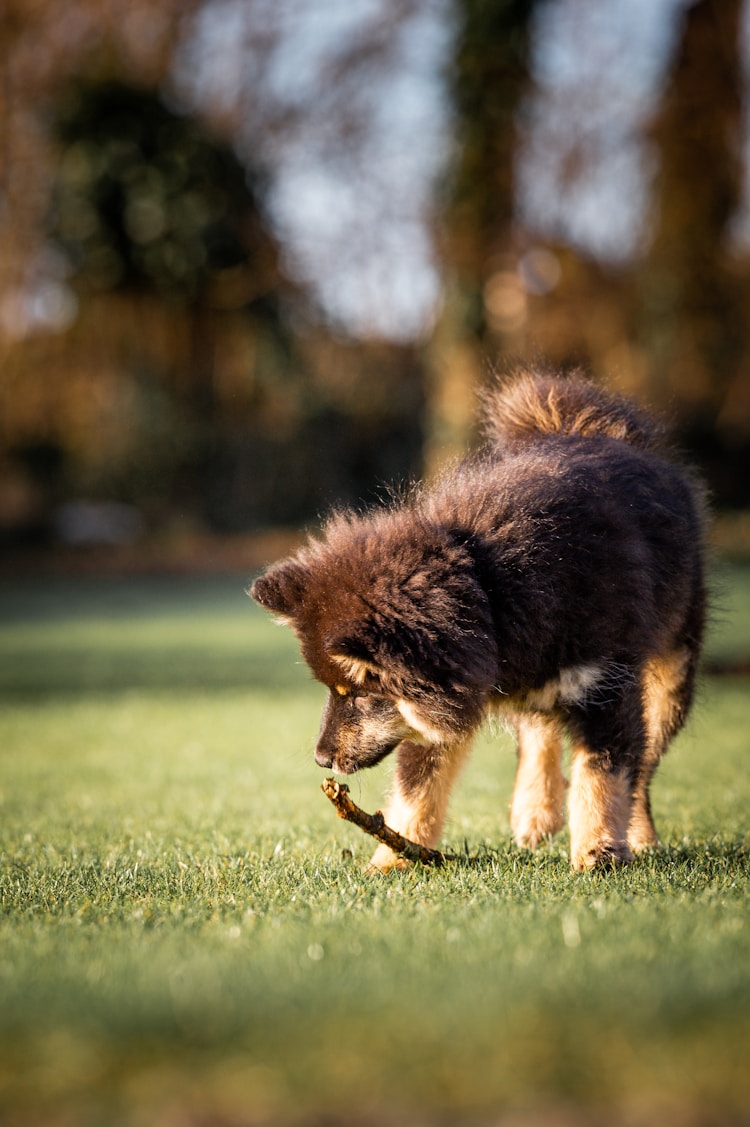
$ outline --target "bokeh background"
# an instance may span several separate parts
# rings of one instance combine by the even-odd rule
[[[208,543],[312,524],[329,505],[373,503],[391,485],[434,470],[472,442],[476,391],[519,359],[578,366],[670,414],[678,441],[707,476],[718,511],[737,515],[750,508],[750,153],[750,5],[736,0],[138,0],[3,0],[0,19],[0,541],[4,554],[139,551],[206,553]]]

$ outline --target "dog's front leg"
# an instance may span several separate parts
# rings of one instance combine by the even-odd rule
[[[512,829],[517,845],[534,849],[542,839],[554,835],[562,828],[564,820],[564,797],[567,784],[561,769],[562,743],[559,723],[555,718],[537,713],[519,716],[516,723],[518,743],[518,763],[510,816]]]
[[[436,846],[442,829],[452,787],[471,746],[470,739],[448,744],[425,746],[406,740],[397,749],[397,762],[393,791],[384,814],[386,823],[405,837],[415,842],[432,848]],[[396,867],[405,868],[409,863],[384,845],[379,845],[371,859],[370,866],[383,871]]]

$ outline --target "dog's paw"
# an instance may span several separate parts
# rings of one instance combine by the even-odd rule
[[[521,776],[520,767],[510,809],[510,822],[515,841],[520,848],[535,849],[543,840],[554,837],[563,827],[565,819],[565,792],[568,785],[567,781],[559,771],[536,774],[532,779]]]
[[[628,833],[628,846],[633,854],[641,853],[650,850],[656,850],[661,846],[657,834],[639,835]]]
[[[379,845],[366,867],[366,871],[371,873],[380,872],[385,873],[395,869],[402,870],[409,867],[409,861],[401,855],[394,853],[391,849],[384,845]]]
[[[627,837],[629,847],[633,853],[637,853],[657,848],[660,843],[652,822],[650,818],[633,817],[629,826]]]
[[[599,869],[604,870],[610,870],[632,862],[633,855],[627,843],[623,841],[603,841],[576,848],[571,851],[571,862],[574,869],[581,872]]]
[[[516,844],[522,848],[535,849],[542,841],[553,837],[562,829],[564,822],[562,810],[555,809],[546,811],[523,812],[519,814],[515,811],[511,811],[511,826]]]

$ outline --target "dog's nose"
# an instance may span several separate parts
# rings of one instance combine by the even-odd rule
[[[319,746],[316,749],[314,758],[316,762],[320,767],[328,769],[332,767],[333,765],[334,756],[332,752],[323,747]]]

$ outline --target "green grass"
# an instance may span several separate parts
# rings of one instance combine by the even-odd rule
[[[560,1114],[639,1124],[750,1122],[749,748],[750,688],[745,680],[707,680],[694,718],[657,775],[653,802],[665,848],[614,874],[576,876],[568,868],[566,835],[533,855],[511,847],[507,813],[514,767],[512,746],[504,734],[483,734],[454,798],[445,842],[469,855],[451,867],[372,877],[362,871],[370,846],[357,829],[339,821],[318,789],[322,775],[310,757],[323,696],[300,663],[293,638],[254,609],[238,580],[67,580],[4,583],[0,604],[0,1123],[38,1125],[194,1125],[457,1123],[558,1123]],[[735,656],[750,649],[750,569],[728,570],[711,652]],[[352,781],[353,795],[370,810],[379,805],[389,777],[386,766]]]

